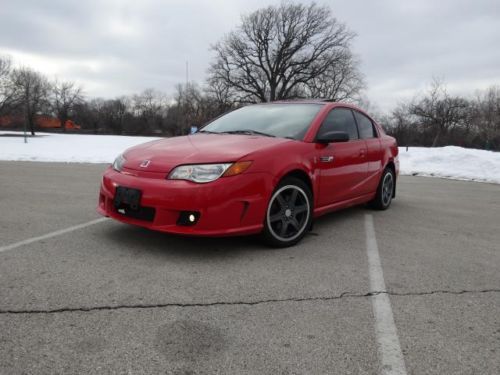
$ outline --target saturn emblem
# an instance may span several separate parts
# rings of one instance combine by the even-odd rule
[[[140,167],[143,168],[147,168],[149,165],[151,161],[149,160],[144,160],[140,163]]]

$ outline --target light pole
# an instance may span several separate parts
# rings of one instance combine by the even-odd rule
[[[26,145],[27,141],[27,123],[28,119],[26,115],[25,117],[24,126],[24,142]],[[26,104],[26,108],[28,106],[27,102]],[[27,114],[27,111],[26,112]]]

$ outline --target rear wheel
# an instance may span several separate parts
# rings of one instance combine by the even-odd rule
[[[386,210],[390,205],[392,201],[394,191],[395,183],[395,176],[393,170],[390,168],[386,168],[383,172],[374,200],[370,202],[372,207],[379,210]]]
[[[312,218],[312,194],[309,188],[304,182],[299,179],[291,177],[286,177],[278,186],[273,193],[266,212],[263,234],[264,238],[268,244],[277,247],[285,247],[294,245],[303,238],[311,224]]]

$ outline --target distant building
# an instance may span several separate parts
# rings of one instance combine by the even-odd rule
[[[60,120],[55,117],[44,115],[35,115],[35,126],[40,129],[60,129],[62,128]],[[0,128],[22,129],[24,125],[24,120],[23,116],[0,116]],[[66,130],[79,130],[82,128],[76,124],[71,120],[67,120],[65,124]]]

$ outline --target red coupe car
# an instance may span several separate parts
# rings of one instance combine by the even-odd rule
[[[368,202],[377,209],[387,209],[395,195],[399,166],[397,140],[385,134],[382,128],[364,112],[352,105],[322,101],[295,101],[251,105],[233,111],[215,119],[195,134],[158,140],[130,148],[120,155],[104,173],[99,197],[98,212],[117,220],[155,230],[186,235],[221,236],[260,233],[273,246],[289,246],[298,242],[310,228],[314,218],[331,211]]]

